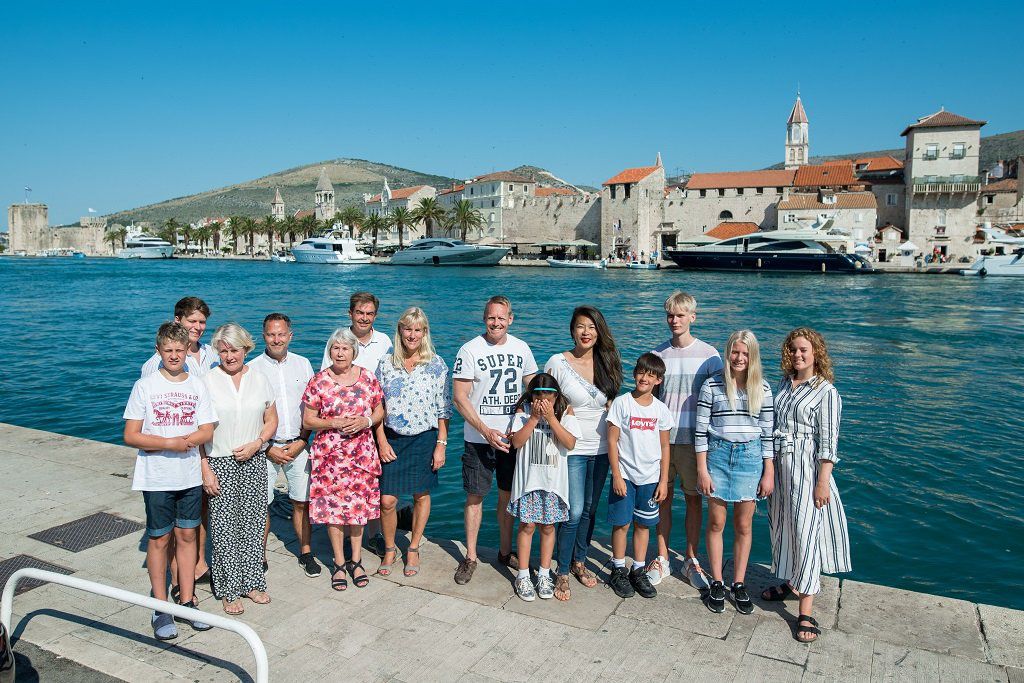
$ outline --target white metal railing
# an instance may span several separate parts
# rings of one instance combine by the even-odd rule
[[[258,634],[249,626],[236,620],[219,615],[213,614],[87,580],[34,568],[24,568],[16,571],[8,580],[0,598],[0,620],[10,635],[12,631],[11,624],[14,596],[18,583],[23,580],[32,579],[58,584],[169,614],[181,618],[203,622],[219,628],[234,632],[242,637],[251,649],[256,661],[256,683],[268,683],[269,667],[266,650]]]

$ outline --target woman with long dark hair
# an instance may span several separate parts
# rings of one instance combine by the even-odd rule
[[[579,306],[572,313],[569,330],[575,345],[571,350],[554,355],[546,362],[544,370],[555,378],[578,420],[582,434],[568,456],[570,519],[559,525],[557,537],[557,575],[555,583],[555,597],[564,601],[570,598],[568,576],[571,572],[583,586],[590,588],[597,584],[597,578],[585,565],[594,529],[594,513],[603,490],[609,469],[606,438],[606,417],[609,404],[619,393],[623,379],[621,362],[618,350],[603,314],[593,306]]]

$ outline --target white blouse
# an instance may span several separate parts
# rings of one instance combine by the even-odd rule
[[[586,380],[574,370],[563,353],[552,355],[545,365],[544,371],[556,378],[563,395],[572,407],[582,435],[577,438],[575,448],[567,455],[593,455],[607,453],[607,409],[608,397],[594,385]]]
[[[219,421],[215,429],[212,444],[208,444],[208,457],[231,457],[233,449],[259,438],[264,425],[263,415],[266,409],[275,403],[275,394],[265,375],[250,368],[242,376],[237,391],[231,377],[218,366],[201,378],[208,388]]]

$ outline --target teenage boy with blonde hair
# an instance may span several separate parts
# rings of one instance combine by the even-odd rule
[[[669,408],[676,421],[670,436],[670,454],[667,497],[660,503],[659,522],[657,526],[658,556],[648,566],[648,577],[654,586],[671,573],[668,549],[672,526],[673,488],[678,477],[686,505],[684,522],[686,534],[684,576],[697,590],[707,590],[709,585],[697,558],[702,525],[702,498],[697,489],[697,465],[694,444],[697,398],[704,381],[724,367],[717,349],[691,335],[691,325],[696,320],[697,302],[693,296],[677,290],[666,299],[664,309],[671,338],[652,351],[665,362],[666,372],[664,380],[655,393]]]

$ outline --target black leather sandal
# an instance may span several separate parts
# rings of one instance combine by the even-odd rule
[[[347,579],[345,577],[345,567],[332,562],[331,577],[331,588],[337,591],[343,591],[347,589],[348,585]],[[341,578],[336,578],[336,574],[341,573]]]
[[[771,602],[778,601],[782,601],[790,597],[794,592],[790,584],[785,582],[777,586],[773,586],[764,590],[761,594],[762,600]]]
[[[354,584],[358,588],[362,588],[367,586],[370,580],[370,579],[361,562],[351,561],[352,560],[345,562],[345,568],[350,575]],[[357,577],[354,572],[357,568],[362,570],[363,574]]]
[[[821,632],[815,619],[809,615],[800,615],[796,623],[796,627],[794,637],[798,642],[805,643],[811,643],[816,641]],[[814,636],[811,638],[799,638],[800,634],[809,634]],[[811,626],[804,625],[805,623]]]

